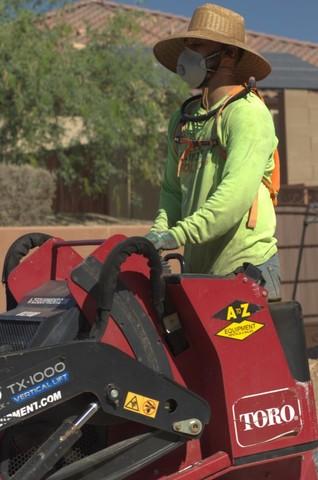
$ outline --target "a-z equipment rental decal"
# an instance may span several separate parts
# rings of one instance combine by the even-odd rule
[[[212,316],[212,317],[230,322],[228,325],[215,334],[219,336],[239,340],[244,340],[248,337],[264,327],[264,324],[252,321],[251,318],[254,313],[260,310],[263,307],[239,300],[238,299]]]
[[[160,401],[140,395],[133,392],[128,392],[125,399],[124,405],[124,409],[131,411],[135,413],[149,417],[154,418],[156,417]]]
[[[50,404],[52,404],[62,399],[62,391],[57,391],[42,398],[20,408],[4,416],[5,417],[0,417],[0,428],[3,426],[8,424],[12,419],[26,417],[30,414],[36,411],[46,407]]]

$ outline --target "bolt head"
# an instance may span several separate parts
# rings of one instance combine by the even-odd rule
[[[112,388],[109,393],[110,398],[113,400],[115,400],[119,398],[119,390],[114,388]]]
[[[200,432],[202,429],[202,425],[196,420],[194,420],[190,422],[189,427],[191,433],[196,434],[200,433]]]

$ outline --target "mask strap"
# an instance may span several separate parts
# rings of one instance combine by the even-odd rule
[[[208,111],[209,109],[208,95],[209,91],[207,87],[206,86],[203,90],[202,97],[202,104],[204,108]]]
[[[223,48],[211,54],[205,57],[204,57],[206,68],[208,72],[216,72],[219,66],[219,64],[218,64],[216,69],[208,68],[207,61],[210,59],[212,59],[222,54],[223,52]]]

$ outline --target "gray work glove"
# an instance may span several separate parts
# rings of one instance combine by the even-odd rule
[[[156,250],[171,250],[176,249],[180,246],[177,241],[173,234],[168,231],[159,232],[153,231],[144,236],[151,242],[152,242]]]

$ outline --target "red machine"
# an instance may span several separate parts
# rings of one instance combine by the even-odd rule
[[[105,241],[67,242],[41,234],[31,234],[20,238],[9,249],[4,266],[3,281],[6,285],[8,310],[0,316],[0,479],[5,480],[119,480],[123,479],[138,480],[318,480],[312,454],[318,446],[318,429],[313,390],[309,372],[300,305],[296,302],[269,304],[259,271],[249,264],[233,277],[163,273],[161,259],[150,242],[144,238],[115,236]],[[72,247],[92,244],[96,249],[84,260]],[[171,255],[179,260],[182,273],[182,256]]]

